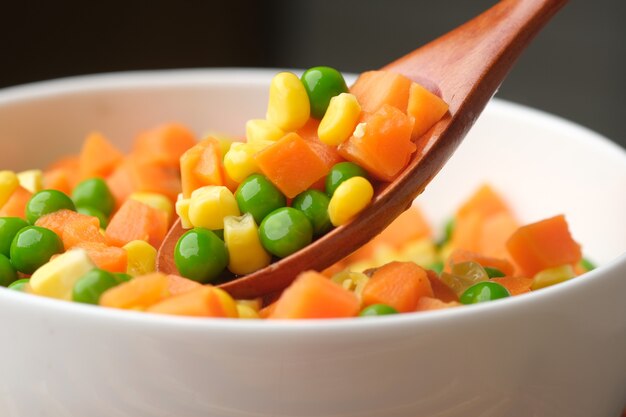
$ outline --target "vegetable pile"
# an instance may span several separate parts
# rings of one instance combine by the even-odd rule
[[[299,77],[289,72],[278,73],[271,82],[266,118],[247,121],[245,140],[210,135],[199,141],[184,125],[166,124],[137,135],[131,153],[123,154],[102,133],[89,133],[78,155],[65,157],[46,169],[20,172],[0,171],[0,285],[38,295],[100,306],[176,315],[242,318],[330,318],[385,315],[446,308],[518,295],[570,279],[592,268],[575,242],[562,215],[521,227],[504,200],[490,186],[482,186],[456,213],[439,241],[416,205],[399,217],[387,230],[347,258],[321,272],[305,271],[276,299],[236,300],[214,285],[236,276],[251,273],[303,248],[333,228],[348,223],[370,203],[377,184],[393,180],[424,147],[433,126],[447,113],[447,104],[434,93],[400,75],[383,71],[364,72],[349,90],[340,72],[328,67],[314,67]],[[174,253],[178,275],[166,275],[155,271],[157,250],[176,218],[187,231],[179,240]]]

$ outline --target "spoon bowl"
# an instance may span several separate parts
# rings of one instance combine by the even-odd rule
[[[568,0],[503,0],[479,16],[428,44],[387,65],[383,69],[399,73],[439,93],[449,105],[449,113],[433,127],[421,143],[408,166],[395,180],[377,190],[373,202],[351,222],[335,229],[301,250],[260,270],[219,285],[236,298],[251,298],[270,295],[287,287],[301,271],[311,269],[322,270],[348,255],[378,234],[408,207],[440,170],[459,145],[503,80],[515,61],[537,33]],[[166,237],[158,253],[157,268],[164,273],[177,273],[174,257],[174,249],[178,240],[184,232],[178,220]]]

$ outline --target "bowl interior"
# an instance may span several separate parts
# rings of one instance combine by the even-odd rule
[[[458,151],[417,201],[435,224],[442,224],[459,204],[481,183],[489,182],[505,195],[522,221],[528,222],[565,212],[575,238],[582,243],[584,253],[601,264],[626,252],[626,194],[626,154],[623,149],[594,133],[566,121],[520,106],[495,100],[489,105]],[[247,119],[264,117],[269,81],[276,71],[236,70],[184,70],[162,72],[130,73],[81,77],[6,89],[0,93],[0,140],[3,150],[0,157],[1,169],[24,169],[41,167],[63,155],[77,153],[86,134],[94,130],[101,131],[122,149],[128,150],[134,136],[139,132],[165,122],[176,121],[188,126],[198,134],[219,131],[242,137]]]

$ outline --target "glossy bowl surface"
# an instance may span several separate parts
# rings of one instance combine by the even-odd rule
[[[503,193],[525,223],[564,212],[576,239],[583,244],[584,253],[602,266],[582,277],[529,295],[470,307],[376,319],[293,322],[259,322],[166,317],[73,304],[0,289],[0,416],[47,416],[140,417],[145,416],[288,417],[545,416],[617,416],[626,402],[626,151],[585,128],[531,109],[494,99],[454,157],[418,200],[431,220],[440,225],[476,187],[487,180]],[[264,117],[268,83],[275,70],[187,70],[78,77],[0,90],[0,168],[21,169],[40,167],[62,154],[75,153],[87,132],[100,130],[126,150],[135,133],[167,121],[183,122],[199,134],[211,130],[242,135],[245,120]]]

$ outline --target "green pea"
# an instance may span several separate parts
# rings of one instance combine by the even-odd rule
[[[8,286],[18,279],[17,273],[15,269],[8,258],[4,255],[0,253],[0,286]]]
[[[454,231],[455,225],[455,220],[454,218],[450,218],[445,224],[444,226],[443,235],[441,239],[437,242],[437,246],[441,248],[443,246],[449,242],[452,238],[452,235]]]
[[[12,290],[21,291],[25,291],[26,287],[29,283],[29,278],[24,278],[26,279],[19,279],[10,284],[7,288]]]
[[[266,250],[276,256],[283,258],[295,252],[311,243],[313,234],[313,229],[311,223],[305,214],[298,210],[290,207],[284,207],[276,210],[267,215],[259,227],[259,233],[262,244]]]
[[[580,266],[587,272],[592,270],[596,268],[596,265],[588,259],[586,258],[582,258],[580,261]]]
[[[72,198],[77,207],[89,207],[98,210],[106,216],[109,216],[112,212],[115,206],[115,199],[105,181],[100,178],[90,178],[77,184],[72,193]]]
[[[108,217],[103,213],[97,209],[87,206],[83,206],[81,207],[77,207],[77,212],[86,215],[98,218],[100,226],[100,228],[105,229],[108,224]]]
[[[267,214],[281,207],[286,206],[286,198],[274,184],[269,181],[266,177],[260,174],[252,174],[243,181],[238,187],[235,193],[235,198],[242,213],[250,213],[253,217],[257,225],[260,224]]]
[[[394,308],[388,305],[384,304],[373,304],[363,309],[359,314],[359,316],[363,317],[376,316],[398,314],[398,311]]]
[[[0,254],[7,256],[10,256],[10,246],[13,239],[18,231],[29,225],[27,222],[20,218],[16,217],[2,217],[0,220]]]
[[[473,304],[482,302],[491,301],[502,298],[509,297],[510,295],[509,291],[503,286],[497,283],[489,281],[484,281],[473,285],[464,291],[460,298],[461,303],[466,304]]]
[[[113,275],[119,284],[120,283],[121,283],[129,281],[133,278],[133,276],[129,274],[121,272],[115,272],[117,273],[113,273]]]
[[[332,224],[329,217],[328,210],[330,199],[326,194],[316,190],[308,190],[295,197],[292,203],[292,207],[301,211],[307,216],[313,227],[313,232],[314,236],[320,236],[332,229]]]
[[[29,226],[19,231],[14,238],[11,244],[10,251],[10,258],[13,265],[18,271],[28,274],[32,274],[38,268],[49,261],[52,255],[63,252],[64,249],[62,241],[56,233],[46,228],[35,226]]]
[[[333,68],[325,66],[318,66],[306,70],[301,77],[301,79],[309,98],[312,118],[320,119],[323,117],[328,107],[331,98],[338,95],[349,91],[344,78],[340,72]]]
[[[326,192],[331,198],[332,196],[339,185],[344,181],[350,178],[359,176],[361,177],[368,178],[367,172],[359,166],[351,162],[341,162],[334,165],[327,176],[325,184]]]
[[[57,190],[43,190],[34,194],[28,202],[26,208],[26,218],[32,225],[36,222],[38,218],[46,214],[52,213],[63,209],[76,210],[74,203],[66,194]]]
[[[484,266],[483,268],[487,274],[488,277],[491,278],[504,277],[505,275],[502,271],[496,268]]]
[[[224,270],[228,264],[229,256],[225,244],[213,231],[202,228],[195,228],[188,231],[179,239],[175,248],[175,262],[179,272],[184,277],[203,283],[208,283],[217,279]]]
[[[118,285],[120,283],[112,273],[97,268],[88,272],[79,279],[74,285],[72,293],[72,301],[90,304],[98,304],[101,295],[107,290]]]

